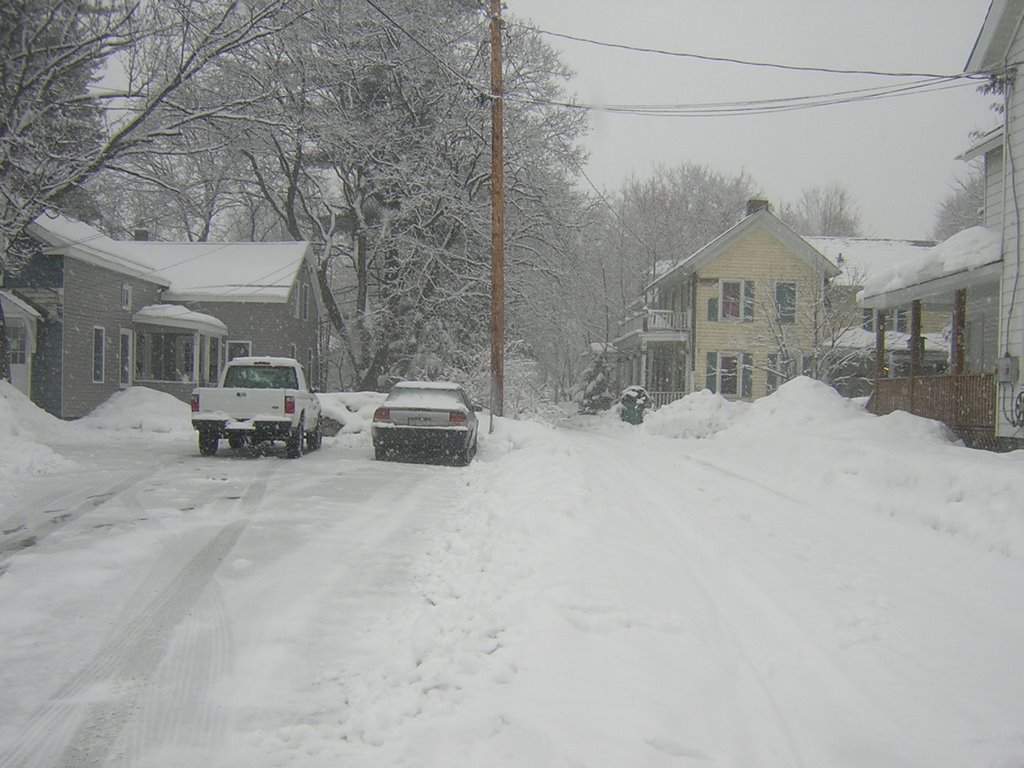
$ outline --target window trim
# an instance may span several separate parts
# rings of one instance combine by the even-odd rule
[[[30,357],[28,323],[22,317],[6,317],[5,322],[7,337],[8,361],[10,365],[27,365]],[[17,336],[20,343],[15,347],[16,329],[18,331]],[[19,354],[19,359],[15,359],[16,350]]]
[[[121,309],[127,311],[132,311],[133,305],[133,293],[132,286],[125,282],[121,287]]]
[[[133,330],[129,328],[119,328],[119,385],[122,387],[131,387],[134,381],[133,377],[134,371],[134,351],[135,343]],[[127,361],[125,358],[125,341],[127,338]]]
[[[105,383],[105,360],[106,352],[105,348],[106,338],[105,327],[101,326],[93,326],[92,343],[92,383],[97,384],[101,384]]]

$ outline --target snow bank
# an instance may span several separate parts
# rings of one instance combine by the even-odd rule
[[[66,432],[68,425],[39,409],[8,382],[0,380],[0,484],[24,475],[35,475],[51,473],[74,465],[45,443]]]
[[[372,422],[373,412],[385,400],[386,394],[377,392],[334,392],[318,394],[322,407],[324,416],[334,420],[341,425],[340,434],[351,434],[368,433]]]
[[[782,386],[774,395],[753,402],[746,412],[710,440],[702,442],[699,458],[723,468],[741,468],[744,474],[757,477],[768,487],[813,505],[829,498],[845,514],[885,514],[970,540],[992,551],[1024,558],[1024,513],[1019,500],[1019,480],[1024,474],[1024,451],[1002,454],[966,449],[942,423],[899,412],[879,417],[865,411],[861,402],[845,399],[828,386],[802,376]]]
[[[694,393],[645,415],[643,428],[647,433],[676,438],[705,438],[721,431],[732,424],[746,412],[749,407],[749,403],[729,401],[720,395],[712,393],[707,389]]]
[[[141,386],[133,386],[117,393],[78,421],[82,426],[101,430],[122,431],[132,430],[149,433],[179,433],[192,431],[189,405],[169,394]]]

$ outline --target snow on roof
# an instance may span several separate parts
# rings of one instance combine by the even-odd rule
[[[924,252],[937,244],[933,241],[867,238],[812,236],[803,238],[839,268],[843,272],[835,279],[839,284],[856,285],[893,266],[900,265],[917,258]]]
[[[1001,233],[979,226],[961,231],[943,242],[919,254],[917,258],[907,260],[868,277],[861,295],[865,298],[891,292],[943,278],[971,271],[990,264],[998,263],[1001,259]]]
[[[226,325],[218,319],[210,315],[193,311],[181,305],[167,304],[146,305],[133,315],[133,322],[145,324],[164,325],[173,327],[204,331],[216,335],[226,336],[228,332]]]
[[[454,382],[440,381],[420,381],[410,380],[395,383],[392,388],[392,391],[399,389],[409,389],[424,390],[428,389],[437,390],[461,390],[462,386]]]
[[[44,214],[35,220],[34,232],[54,248],[62,251],[69,250],[76,256],[165,285],[168,289],[164,297],[171,301],[256,301],[286,303],[292,285],[305,257],[309,245],[302,241],[270,242],[179,242],[114,240],[89,225],[61,216],[52,217]]]

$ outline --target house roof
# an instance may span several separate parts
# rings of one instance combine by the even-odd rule
[[[965,71],[970,73],[985,72],[999,72],[1003,67],[1011,44],[1024,15],[1024,0],[992,0],[981,29],[965,67]]]
[[[767,230],[810,267],[821,272],[830,277],[837,275],[840,271],[835,265],[769,211],[765,209],[760,209],[745,217],[741,221],[689,256],[680,261],[673,268],[650,283],[644,290],[648,290],[665,281],[674,274],[694,272],[719,256],[736,243],[757,229]]]
[[[943,297],[955,290],[999,279],[1002,257],[1002,239],[1000,233],[983,227],[973,227],[962,231],[911,259],[882,271],[868,278],[859,296],[864,307],[879,309],[906,304],[914,300]]]
[[[917,258],[924,252],[936,245],[936,241],[892,239],[814,236],[803,238],[812,246],[840,269],[841,273],[836,279],[838,284],[857,285],[887,269]]]
[[[43,215],[35,221],[30,231],[49,245],[48,252],[60,253],[156,283],[165,288],[164,298],[169,301],[195,301],[284,303],[288,301],[290,291],[299,270],[307,256],[309,245],[302,241],[270,242],[179,242],[114,240],[88,225],[60,216]]]
[[[1002,125],[997,127],[978,137],[976,141],[965,151],[956,158],[965,161],[969,161],[986,154],[992,150],[1002,146],[1004,133]]]

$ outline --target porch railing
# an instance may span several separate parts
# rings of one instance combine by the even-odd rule
[[[686,393],[681,391],[649,391],[648,394],[649,399],[648,408],[659,408],[684,397]]]
[[[975,444],[981,447],[994,438],[995,422],[995,390],[993,373],[919,377],[885,378],[876,380],[874,393],[871,398],[871,411],[880,415],[900,410],[943,422],[969,444]]]
[[[681,331],[686,330],[685,313],[668,310],[647,309],[636,313],[619,322],[617,336],[621,337],[638,332],[665,331]]]

